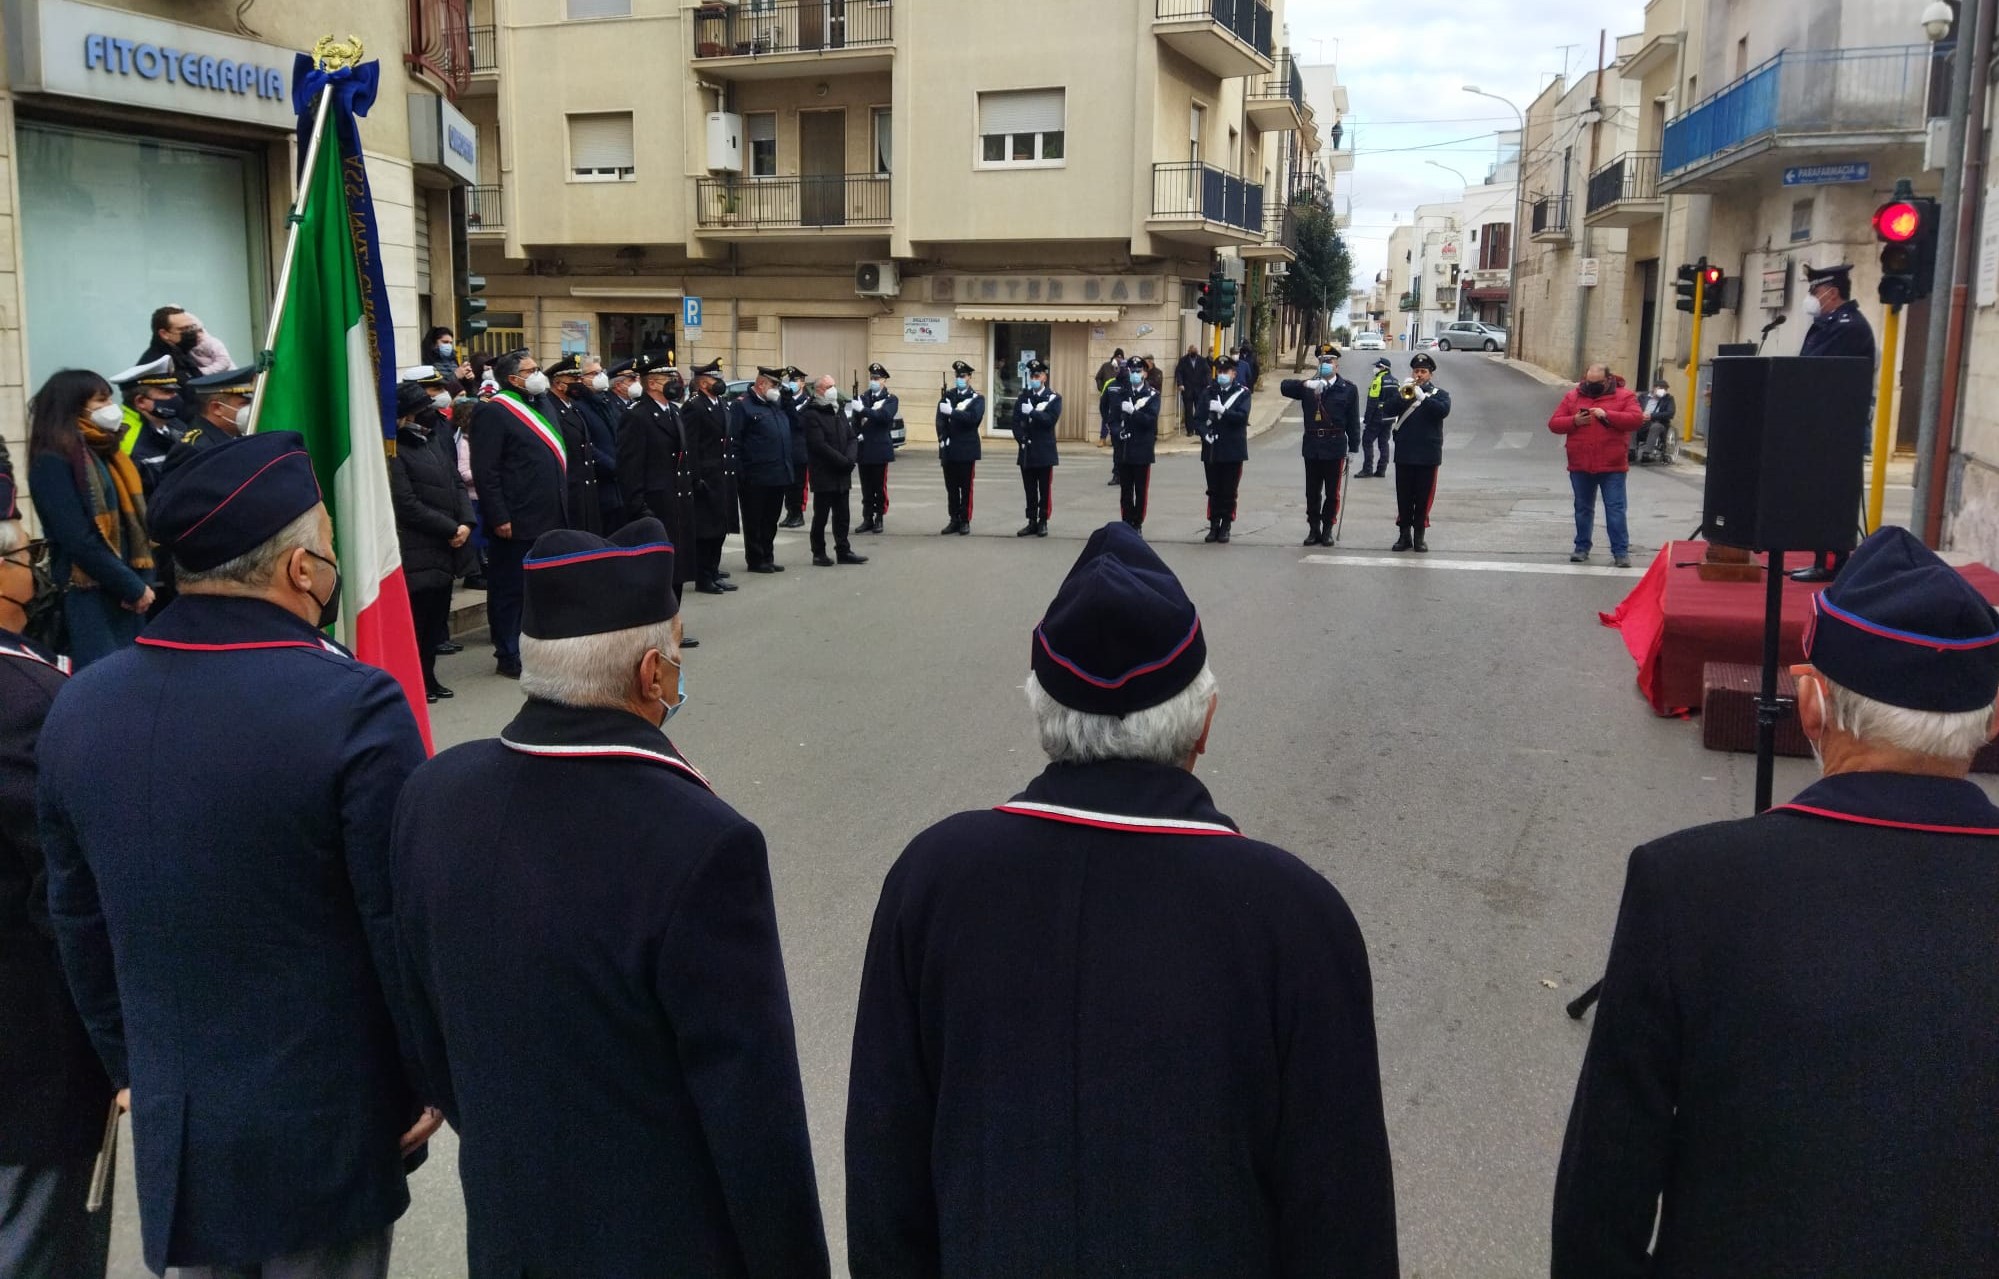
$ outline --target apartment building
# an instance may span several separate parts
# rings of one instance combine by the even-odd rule
[[[878,359],[907,397],[942,384],[954,360],[972,363],[998,423],[1006,418],[1029,359],[1047,358],[1072,408],[1063,429],[1076,439],[1093,430],[1091,375],[1116,347],[1170,363],[1196,335],[1194,291],[1220,255],[1242,279],[1245,317],[1270,271],[1291,260],[1286,201],[1306,184],[1321,140],[1273,8],[1256,0],[1118,0],[1077,11],[1054,0],[1004,6],[937,6],[897,0],[474,0],[473,77],[462,105],[479,130],[482,170],[467,213],[471,269],[486,279],[491,329],[477,345],[624,356],[668,346],[685,368],[719,357],[732,374],[785,362],[854,382]],[[928,436],[928,417],[910,414],[912,436]],[[1054,30],[1061,40],[1024,40],[1022,32]]]
[[[122,370],[150,343],[149,318],[156,306],[172,303],[193,311],[239,362],[250,363],[262,346],[294,188],[292,78],[294,54],[328,35],[358,36],[382,69],[378,101],[362,125],[399,353],[412,353],[429,310],[449,307],[455,232],[449,193],[476,172],[476,134],[449,102],[467,72],[463,24],[433,0],[350,0],[337,13],[305,0],[151,0],[101,4],[70,0],[8,0],[3,9],[7,62],[0,88],[0,159],[10,171],[0,193],[0,431],[23,471],[25,398],[60,367]]]

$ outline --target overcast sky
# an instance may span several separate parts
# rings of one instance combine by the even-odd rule
[[[1285,0],[1290,45],[1301,63],[1335,62],[1350,99],[1343,147],[1354,149],[1354,169],[1338,178],[1337,197],[1342,213],[1351,197],[1352,225],[1346,236],[1355,261],[1354,287],[1366,287],[1385,264],[1386,241],[1397,219],[1406,224],[1418,203],[1456,199],[1462,187],[1457,177],[1425,161],[1455,168],[1469,183],[1480,183],[1496,157],[1494,131],[1514,129],[1514,114],[1503,104],[1461,92],[1466,83],[1509,98],[1521,109],[1567,65],[1570,77],[1596,68],[1599,30],[1607,31],[1606,62],[1612,56],[1617,36],[1643,30],[1643,0],[1378,0],[1364,5],[1351,0]]]

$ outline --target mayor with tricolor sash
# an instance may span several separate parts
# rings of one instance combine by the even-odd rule
[[[501,390],[478,409],[472,425],[471,462],[488,544],[488,617],[498,672],[514,679],[520,675],[519,643],[523,598],[523,564],[529,548],[541,534],[566,526],[567,462],[563,438],[545,408],[549,382],[531,353],[520,349],[497,358],[489,367]]]

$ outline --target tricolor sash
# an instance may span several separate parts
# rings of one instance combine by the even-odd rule
[[[531,406],[509,393],[503,392],[493,397],[491,402],[502,406],[515,416],[552,451],[565,475],[567,467],[566,449],[561,435]]]

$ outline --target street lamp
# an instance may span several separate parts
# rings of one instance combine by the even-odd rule
[[[1433,160],[1426,160],[1425,163],[1431,166],[1439,168],[1451,174],[1458,179],[1461,184],[1468,187],[1470,185],[1461,173],[1452,167]]]
[[[1520,349],[1516,344],[1519,334],[1518,311],[1518,264],[1520,252],[1520,231],[1526,226],[1522,214],[1524,191],[1526,142],[1524,116],[1519,107],[1500,95],[1485,92],[1476,85],[1464,85],[1463,92],[1501,102],[1513,111],[1519,124],[1519,135],[1516,156],[1516,191],[1512,240],[1510,245],[1508,319],[1509,353],[1516,353]]]

